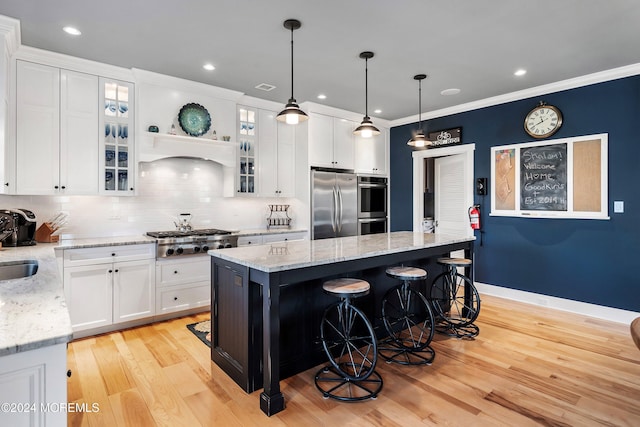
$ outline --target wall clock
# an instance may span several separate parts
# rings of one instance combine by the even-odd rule
[[[547,138],[554,134],[561,127],[563,120],[562,113],[557,107],[549,105],[541,101],[539,105],[532,109],[525,117],[524,126],[525,131],[531,136],[537,139]]]

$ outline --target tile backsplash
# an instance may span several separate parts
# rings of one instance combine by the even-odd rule
[[[69,220],[60,233],[62,238],[98,237],[143,234],[148,231],[169,230],[174,228],[174,221],[179,213],[191,213],[193,228],[217,228],[230,230],[251,229],[265,229],[269,212],[268,204],[291,204],[290,213],[293,228],[306,228],[306,209],[300,200],[290,198],[222,197],[222,168],[219,164],[205,160],[190,158],[169,158],[150,162],[142,162],[138,164],[137,196],[20,196],[0,195],[0,208],[23,208],[31,210],[36,214],[38,225],[62,211],[69,212]]]

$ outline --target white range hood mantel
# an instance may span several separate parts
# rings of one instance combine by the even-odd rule
[[[236,162],[236,157],[237,143],[225,141],[221,141],[204,138],[198,138],[186,136],[144,132],[143,138],[141,138],[138,155],[138,161],[149,162],[165,158],[180,157],[188,157],[199,158],[219,163],[226,167],[235,168]]]

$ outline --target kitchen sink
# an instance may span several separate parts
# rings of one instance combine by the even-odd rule
[[[23,278],[35,275],[38,269],[38,264],[37,260],[18,260],[16,261],[12,261],[0,263],[0,281],[2,281]]]

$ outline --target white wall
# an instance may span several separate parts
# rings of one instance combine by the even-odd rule
[[[197,228],[217,228],[230,230],[265,229],[269,203],[291,204],[290,213],[293,228],[304,227],[306,211],[303,204],[296,199],[274,198],[252,198],[236,197],[226,198],[222,196],[222,168],[218,163],[197,159],[171,158],[151,162],[141,162],[138,168],[137,195],[129,197],[101,196],[18,196],[0,195],[0,208],[24,208],[34,211],[38,220],[38,225],[61,211],[69,212],[69,222],[61,231],[62,238],[95,237],[143,234],[148,231],[169,230],[174,228],[173,222],[178,213],[188,212],[193,215],[192,224]]]

